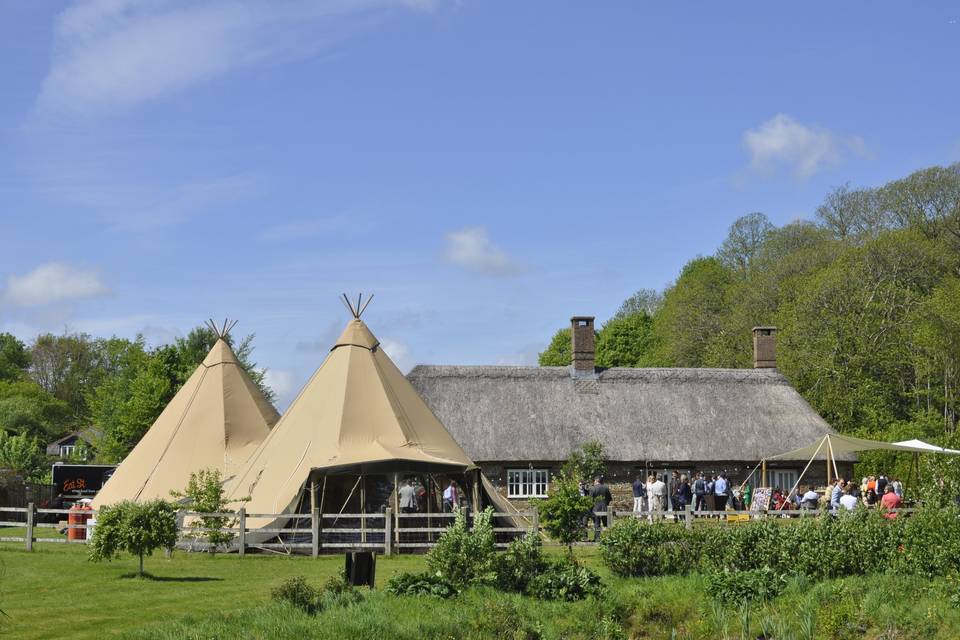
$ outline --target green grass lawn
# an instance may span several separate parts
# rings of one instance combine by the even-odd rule
[[[777,640],[825,638],[884,640],[954,639],[960,637],[960,612],[950,595],[960,593],[957,582],[882,575],[817,582],[797,578],[777,600],[742,612],[711,605],[699,576],[630,579],[616,578],[602,567],[595,547],[578,547],[577,557],[600,573],[610,590],[604,601],[548,602],[475,588],[451,600],[392,597],[378,589],[357,606],[327,610],[314,616],[271,602],[270,591],[289,576],[302,575],[317,586],[343,569],[342,555],[313,558],[258,554],[244,557],[177,552],[168,560],[162,554],[148,558],[145,567],[153,579],[132,578],[137,562],[132,556],[101,565],[86,561],[86,546],[37,543],[32,554],[15,542],[0,544],[0,606],[9,617],[0,619],[0,638],[102,638],[119,636],[147,640],[178,640],[182,638],[343,638],[380,640],[434,638],[577,638],[596,640],[639,638],[655,640],[689,639],[756,638],[763,630],[781,626]],[[424,570],[424,556],[378,557],[377,582],[379,588],[396,572]]]

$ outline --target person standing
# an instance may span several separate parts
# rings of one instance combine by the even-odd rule
[[[667,489],[667,485],[655,475],[651,475],[648,493],[648,497],[652,502],[650,509],[651,512],[656,512],[661,515],[666,509]]]
[[[405,479],[398,492],[399,507],[401,513],[414,513],[418,511],[418,502],[417,491],[409,479]]]
[[[743,503],[744,501],[743,510],[751,510],[753,492],[752,487],[749,482],[745,482],[743,488]]]
[[[725,473],[720,473],[714,485],[715,508],[719,511],[724,511],[729,494],[729,485]]]
[[[459,494],[458,487],[455,481],[451,480],[448,486],[443,493],[443,508],[444,512],[452,512],[459,507]]]
[[[680,520],[680,514],[686,510],[687,505],[691,504],[692,496],[690,485],[686,474],[681,474],[679,478],[679,483],[675,495],[675,518],[678,523]]]
[[[634,501],[633,508],[634,515],[638,517],[644,509],[644,500],[646,496],[646,487],[640,476],[637,475],[632,484],[632,489]]]
[[[599,541],[601,526],[601,519],[607,516],[608,510],[608,506],[612,501],[612,497],[610,492],[602,477],[599,476],[594,479],[594,483],[589,494],[594,501],[593,509],[594,533],[594,542]]]
[[[702,471],[697,474],[693,489],[694,497],[694,509],[697,511],[703,511],[706,507],[705,497],[707,493],[707,482]]]
[[[876,483],[876,491],[877,495],[882,497],[885,493],[885,489],[889,482],[889,481],[885,473],[881,473],[878,477]]]

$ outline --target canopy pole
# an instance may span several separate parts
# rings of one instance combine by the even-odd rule
[[[828,447],[827,458],[825,465],[826,469],[826,484],[829,488],[830,483],[831,485],[832,477],[831,461],[832,455],[832,445],[829,440],[829,434],[827,437],[826,435]]]
[[[829,463],[832,463],[832,466],[835,479],[839,480],[840,476],[837,466],[836,462],[835,453],[832,447],[832,438],[828,441],[829,447],[829,451],[828,472],[829,470]],[[829,478],[828,483],[829,485]]]
[[[473,507],[473,511],[476,515],[480,510],[479,505],[480,494],[479,489],[480,472],[479,468],[476,468],[474,474],[472,492]]]
[[[797,481],[789,493],[787,494],[786,499],[789,500],[796,490],[799,485],[802,478],[810,467],[822,448],[824,443],[827,442],[828,436],[825,436],[821,441],[817,449],[804,469],[799,476]],[[782,510],[782,507],[777,510]]]
[[[754,467],[750,474],[747,477],[741,484],[738,489],[742,492],[744,487],[750,479],[756,472],[758,467],[765,463],[762,460],[758,465]]]
[[[761,462],[761,469],[762,467],[761,475],[762,487],[768,487],[767,480],[767,463],[765,458]]]

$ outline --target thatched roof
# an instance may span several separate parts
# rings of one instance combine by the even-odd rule
[[[674,461],[755,460],[794,448],[799,443],[807,443],[833,431],[776,369],[637,369],[615,368],[600,371],[595,379],[573,379],[569,367],[467,366],[418,365],[407,376],[436,415],[474,461],[561,461],[588,439],[598,439],[603,443],[611,461]]]

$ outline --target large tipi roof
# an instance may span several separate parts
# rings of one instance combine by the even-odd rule
[[[170,490],[183,491],[188,482],[190,473],[209,468],[219,469],[226,480],[237,472],[279,419],[279,414],[249,377],[226,341],[220,337],[202,363],[188,379],[135,447],[123,461],[95,498],[93,504],[95,508],[125,500],[170,499]]]
[[[462,471],[475,465],[423,401],[406,378],[383,351],[377,339],[356,312],[326,358],[228,489],[233,498],[251,497],[245,509],[258,513],[285,513],[293,508],[312,469],[328,473],[365,472],[381,469],[443,468]]]

